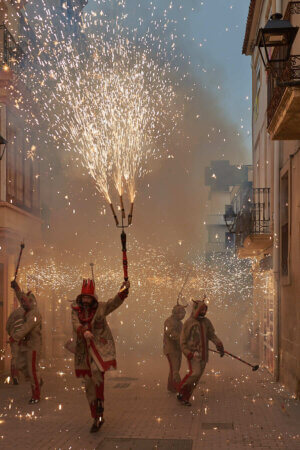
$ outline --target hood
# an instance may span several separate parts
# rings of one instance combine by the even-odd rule
[[[35,297],[33,293],[30,291],[29,290],[26,294],[23,292],[22,291],[21,304],[21,308],[26,311],[32,310],[33,308],[37,306],[37,302]]]
[[[178,318],[182,315],[184,314],[184,317],[186,312],[186,311],[184,306],[180,305],[175,305],[172,310],[172,315],[176,317],[177,318]]]
[[[89,295],[93,300],[91,304],[89,306],[92,308],[94,308],[98,306],[98,297],[95,295]],[[79,294],[76,299],[76,304],[81,307],[83,307],[82,297],[88,295],[86,294]]]
[[[205,307],[207,312],[208,307],[204,300],[192,300],[192,311],[191,316],[196,319],[200,319],[206,315],[200,317],[200,313]]]

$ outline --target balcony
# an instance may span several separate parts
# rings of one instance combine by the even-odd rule
[[[29,69],[28,65],[29,61],[23,49],[27,47],[34,41],[32,37],[33,33],[29,26],[24,27],[20,18],[20,25],[19,29],[20,33],[19,38],[22,43],[22,46],[17,43],[12,35],[5,25],[0,25],[0,102],[6,104],[14,104],[21,92],[24,101],[30,101],[32,104],[32,97],[29,85],[25,84],[26,77],[20,77],[21,72]],[[16,89],[9,89],[14,82]]]
[[[235,229],[237,253],[240,258],[245,258],[254,257],[271,248],[273,243],[273,239],[271,226],[270,205],[270,188],[255,188],[252,192],[252,200],[248,208],[242,209],[237,215]]]
[[[20,63],[24,57],[24,53],[22,49],[16,42],[13,36],[6,27],[5,25],[0,25],[0,60],[1,68],[4,72],[8,72],[10,69],[14,70]]]
[[[292,50],[297,54],[292,55],[286,63],[280,63],[274,71],[268,73],[268,105],[267,109],[268,125],[268,131],[273,140],[300,140],[300,129],[299,125],[300,121],[300,63],[299,44],[300,36],[299,31]],[[291,21],[294,26],[300,26],[300,1],[295,1],[288,4],[284,18]]]
[[[40,244],[41,240],[41,230],[42,220],[38,217],[18,207],[7,202],[0,201],[0,246],[4,249],[9,249],[9,252],[15,252],[20,241],[24,239],[32,244]]]

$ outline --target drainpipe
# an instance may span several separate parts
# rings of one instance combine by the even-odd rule
[[[281,145],[280,141],[274,141],[274,192],[273,196],[274,204],[274,228],[273,251],[273,263],[274,285],[274,377],[277,382],[279,379],[280,373],[280,350],[279,346],[280,340],[280,153]],[[273,4],[273,13],[282,13],[282,0],[276,0]]]

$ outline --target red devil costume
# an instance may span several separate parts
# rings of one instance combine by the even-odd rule
[[[83,280],[83,284],[81,293],[77,298],[72,307],[72,320],[74,332],[76,333],[75,342],[75,375],[84,379],[87,399],[89,403],[94,422],[90,431],[94,432],[98,431],[103,423],[104,401],[104,373],[109,370],[116,369],[116,354],[114,340],[106,319],[107,316],[120,306],[128,295],[130,286],[129,282],[125,282],[116,296],[106,302],[99,302],[95,294],[95,288],[93,280]]]
[[[11,336],[20,329],[24,322],[24,318],[25,310],[20,306],[12,312],[9,316],[7,320],[6,326],[6,330],[9,336],[9,342],[11,350],[11,377],[14,385],[19,385],[19,376],[18,363],[19,359],[20,347],[19,343],[15,341]]]
[[[208,359],[208,341],[211,340],[216,346],[221,355],[224,356],[224,349],[221,340],[216,336],[214,328],[210,320],[205,317],[208,308],[202,299],[197,301],[193,301],[193,310],[191,316],[184,324],[180,339],[181,348],[188,361],[189,371],[180,384],[179,392],[177,396],[178,400],[184,404],[184,405],[191,406],[189,400],[203,373]]]
[[[12,331],[11,335],[12,341],[13,341],[19,344],[20,348],[18,355],[17,367],[24,375],[26,380],[30,380],[32,389],[32,396],[28,403],[38,403],[40,400],[40,396],[41,380],[39,374],[39,362],[42,345],[42,318],[37,306],[36,299],[31,291],[26,294],[22,292],[16,281],[12,281],[11,286],[15,291],[17,297],[22,307],[25,311],[24,316],[24,323]]]
[[[181,381],[180,375],[180,371],[182,356],[182,352],[180,346],[180,337],[183,325],[182,326],[182,321],[186,314],[185,307],[178,304],[173,307],[172,314],[165,322],[164,327],[163,350],[168,360],[169,366],[169,372],[167,389],[173,393],[177,392]]]

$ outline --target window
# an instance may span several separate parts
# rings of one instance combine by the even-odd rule
[[[40,210],[39,203],[39,181],[37,176],[38,172],[38,160],[33,161],[27,158],[26,149],[28,145],[26,146],[22,129],[22,124],[18,122],[18,118],[8,112],[7,116],[8,120],[7,134],[8,138],[7,161],[7,202],[33,213],[39,215]]]
[[[254,120],[257,120],[259,112],[259,98],[261,83],[261,65],[260,60],[258,57],[257,60],[255,68],[255,77],[254,84],[255,82],[254,93],[253,99],[254,98],[253,112]]]
[[[260,91],[261,83],[261,66],[259,58],[257,61],[255,73],[256,77],[255,80],[255,84],[256,96],[258,96]]]

